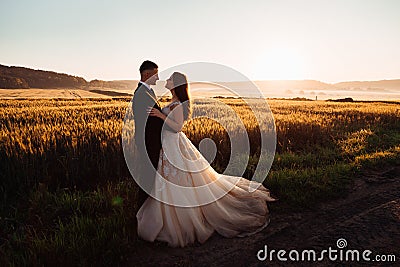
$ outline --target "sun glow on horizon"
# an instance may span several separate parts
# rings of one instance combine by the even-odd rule
[[[265,50],[254,63],[254,68],[253,72],[255,79],[264,80],[302,80],[306,78],[306,66],[304,57],[297,51],[288,47],[273,47]]]

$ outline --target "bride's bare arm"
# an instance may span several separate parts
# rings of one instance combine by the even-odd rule
[[[177,132],[181,132],[184,122],[183,109],[182,105],[178,104],[178,105],[171,106],[171,111],[168,116],[156,109],[150,107],[148,110],[149,116],[155,116],[160,118],[165,121],[166,124],[172,129]]]

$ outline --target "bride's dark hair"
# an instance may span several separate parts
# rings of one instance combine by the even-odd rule
[[[172,79],[174,86],[173,91],[174,89],[175,94],[181,103],[182,102],[184,119],[187,120],[191,114],[191,104],[189,92],[188,83],[186,75],[178,72],[174,72],[172,75]]]

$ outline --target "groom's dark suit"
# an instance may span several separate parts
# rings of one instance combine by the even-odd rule
[[[161,108],[157,101],[156,97],[153,91],[148,89],[145,85],[139,82],[138,86],[134,93],[133,102],[133,109],[135,125],[135,142],[139,152],[141,166],[136,166],[140,168],[139,175],[140,185],[144,187],[149,194],[153,188],[161,147],[161,132],[163,124],[163,120],[157,117],[149,116],[147,112],[148,107],[153,107],[161,111]],[[138,202],[139,208],[144,202],[148,195],[142,188],[139,188],[139,197]]]

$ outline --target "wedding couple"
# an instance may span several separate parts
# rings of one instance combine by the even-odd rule
[[[181,130],[186,120],[190,119],[191,107],[187,77],[182,73],[174,72],[166,82],[165,87],[170,90],[172,98],[169,104],[161,109],[151,85],[155,85],[158,78],[158,67],[154,62],[144,61],[140,67],[141,78],[133,98],[133,108],[135,124],[135,141],[140,157],[140,174],[138,178],[140,182],[139,201],[140,208],[136,216],[138,221],[138,234],[142,239],[153,242],[155,240],[166,242],[173,247],[182,247],[197,242],[203,243],[215,232],[225,237],[239,237],[246,236],[259,232],[267,226],[270,220],[267,202],[276,200],[270,196],[270,192],[261,184],[257,184],[257,190],[250,190],[250,183],[254,183],[244,178],[219,174],[210,166],[206,160]]]

